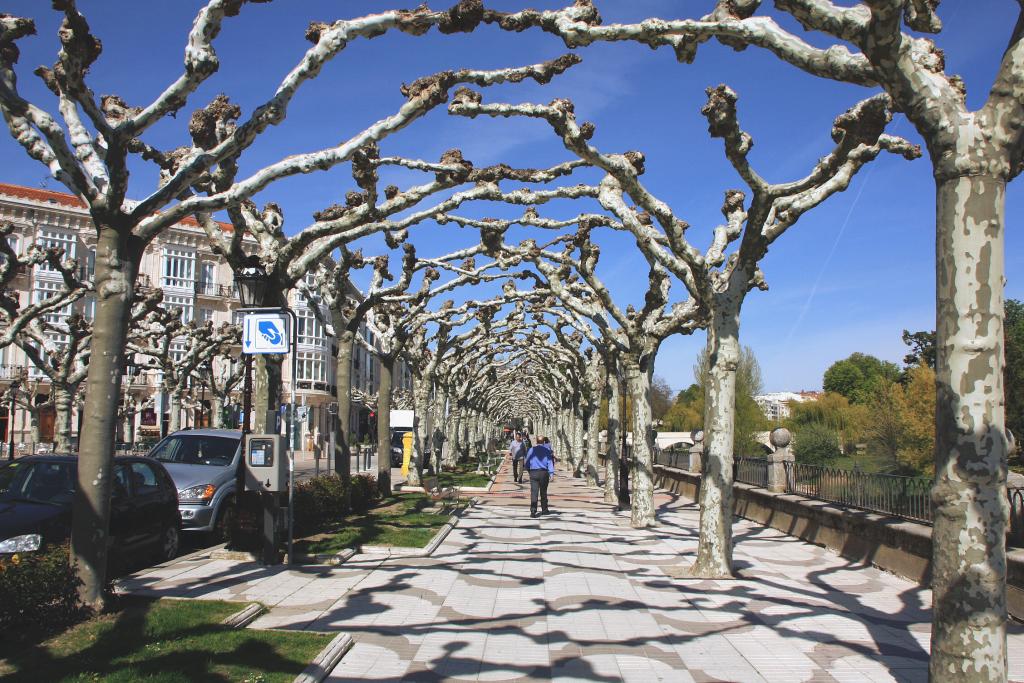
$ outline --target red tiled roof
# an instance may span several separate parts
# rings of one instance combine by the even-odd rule
[[[0,183],[0,194],[17,197],[30,200],[43,202],[48,201],[66,206],[70,206],[80,208],[85,208],[85,204],[79,199],[73,195],[47,190],[34,188],[4,183]]]
[[[85,204],[78,198],[70,194],[35,188],[5,183],[0,183],[0,194],[34,201],[45,202],[49,201],[64,206],[79,208],[86,208]],[[187,225],[198,227],[198,223],[193,216],[187,216],[179,222]],[[229,223],[218,221],[225,232],[233,232],[233,226]]]

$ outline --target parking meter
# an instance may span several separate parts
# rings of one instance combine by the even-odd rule
[[[289,476],[288,459],[286,453],[286,445],[284,437],[278,434],[251,434],[246,437],[245,454],[246,478],[246,491],[282,492],[287,490]]]

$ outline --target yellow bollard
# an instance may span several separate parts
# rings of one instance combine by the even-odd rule
[[[408,475],[413,449],[413,434],[411,431],[403,434],[402,438],[403,448],[403,458],[401,472],[403,477],[407,477]]]

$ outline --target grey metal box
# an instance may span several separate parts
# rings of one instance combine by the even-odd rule
[[[245,449],[246,491],[283,492],[287,490],[289,471],[285,438],[278,434],[251,434],[246,437]]]

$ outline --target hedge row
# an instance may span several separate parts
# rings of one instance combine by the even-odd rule
[[[297,535],[307,535],[318,531],[340,520],[350,512],[360,513],[368,510],[379,497],[375,478],[368,475],[356,475],[351,477],[350,495],[351,499],[351,509],[346,509],[345,494],[345,487],[341,479],[334,474],[328,474],[295,484],[294,501],[295,506],[294,521]]]

